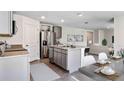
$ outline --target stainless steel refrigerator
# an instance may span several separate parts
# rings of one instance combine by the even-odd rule
[[[45,25],[41,25],[40,36],[40,57],[41,59],[46,58],[48,58],[49,54],[49,46],[51,45],[55,45],[56,41],[56,35],[51,26]]]

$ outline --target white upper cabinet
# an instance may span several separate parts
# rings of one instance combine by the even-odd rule
[[[11,30],[12,32],[11,28],[12,30],[12,12],[6,11],[0,11],[0,35],[9,35],[7,36],[11,35]]]

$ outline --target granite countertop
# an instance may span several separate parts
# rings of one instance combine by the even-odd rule
[[[12,47],[5,50],[4,55],[0,55],[0,58],[7,57],[17,56],[28,55],[29,54],[27,50],[22,47],[22,45],[12,45]]]
[[[14,56],[25,55],[29,54],[27,50],[23,51],[17,51],[5,52],[3,56],[0,56],[1,57],[5,57]]]
[[[83,48],[87,48],[85,47],[79,46],[73,47],[75,48],[71,47],[63,47],[63,45],[58,45],[60,46],[54,45],[50,45],[52,46],[48,46],[50,47],[62,49],[67,50],[75,50]]]

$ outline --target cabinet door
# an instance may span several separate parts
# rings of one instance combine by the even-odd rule
[[[58,55],[57,57],[57,53],[58,52],[54,51],[54,63],[58,64],[57,63],[57,59]]]
[[[62,53],[62,67],[65,69],[67,69],[67,55]]]
[[[30,76],[30,71],[29,73],[30,68],[28,60],[28,57],[26,56],[18,56],[16,57],[11,57],[13,58],[9,57],[4,59],[4,61],[1,57],[0,62],[0,81],[3,81],[1,80],[6,81],[22,81],[29,80]]]
[[[53,48],[49,48],[49,58],[53,58]]]
[[[53,29],[56,34],[56,38],[59,39],[62,37],[62,27],[58,26],[54,26]]]
[[[39,33],[38,26],[37,22],[33,22],[35,23],[26,20],[26,18],[23,24],[23,30],[24,30],[23,34],[24,40],[23,41],[24,45],[23,43],[25,49],[26,48],[27,48],[30,54],[30,61],[33,61],[39,59]]]
[[[57,63],[59,66],[62,66],[62,61],[61,56],[62,58],[61,53],[62,52],[58,52],[58,56]]]
[[[11,21],[12,23],[11,18],[12,20],[11,16],[12,18],[11,12],[5,11],[0,11],[0,34],[3,35],[11,35],[11,27],[12,24]]]

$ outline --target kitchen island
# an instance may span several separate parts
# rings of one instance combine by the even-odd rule
[[[16,50],[12,51],[8,50],[10,51],[5,51],[4,56],[0,56],[0,81],[25,81],[30,80],[30,66],[29,59],[29,55],[28,51],[23,49],[24,50]]]
[[[66,47],[54,45],[52,46],[50,46],[49,49],[49,58],[52,63],[54,63],[68,71],[70,72],[68,73],[71,73],[77,71],[81,66],[81,53],[82,47],[76,47],[74,48],[70,47]]]

